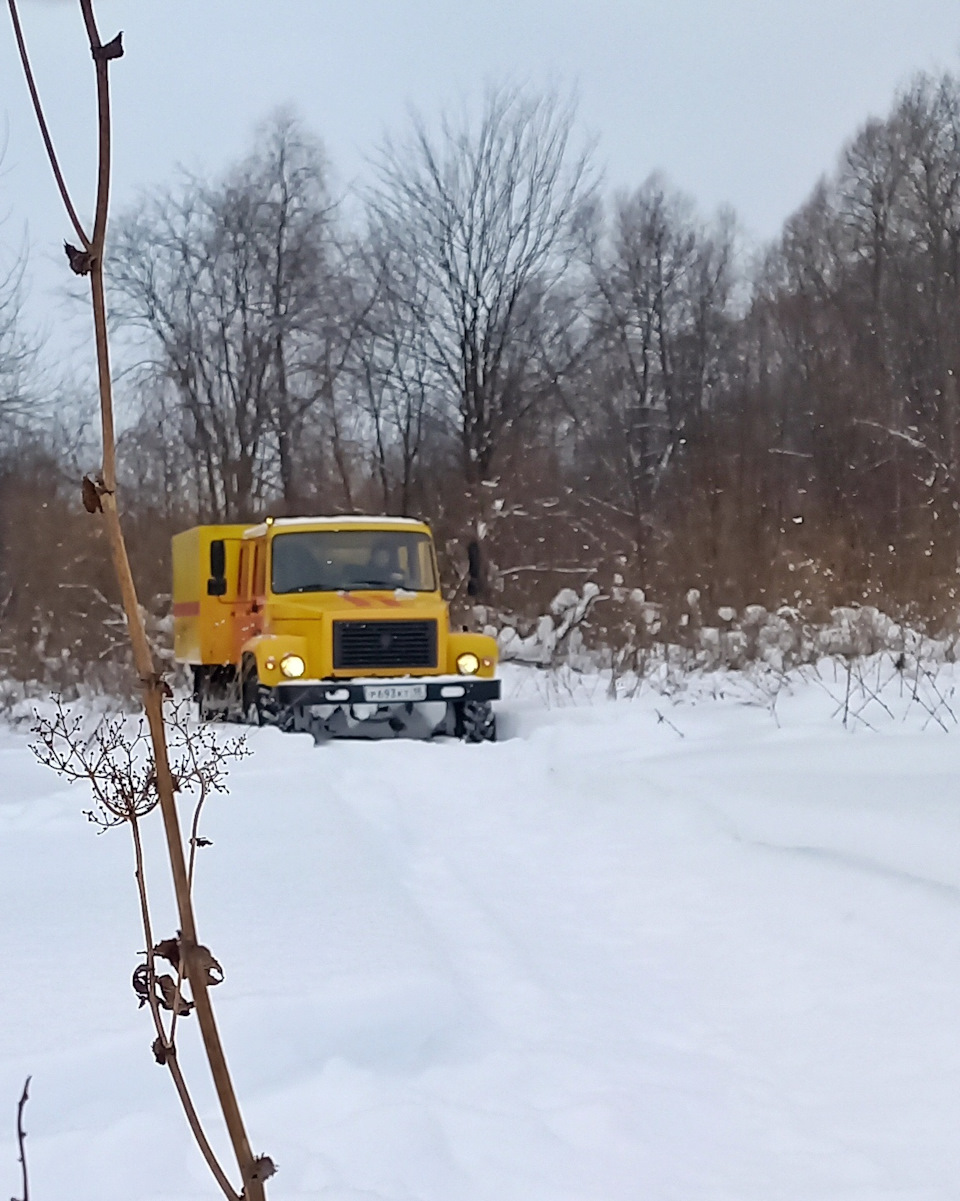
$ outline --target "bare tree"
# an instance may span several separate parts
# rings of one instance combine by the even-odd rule
[[[634,194],[619,198],[609,240],[594,238],[590,255],[595,297],[595,335],[589,391],[581,407],[592,476],[607,480],[608,501],[617,498],[630,515],[635,542],[640,550],[653,501],[667,468],[690,437],[694,423],[722,394],[733,325],[734,235],[732,219],[725,213],[710,226],[698,219],[688,198],[670,191],[661,178],[654,176]]]
[[[960,305],[960,84],[952,75],[945,75],[938,79],[920,77],[903,97],[897,113],[906,158],[901,221],[913,257],[923,272],[913,302],[923,316],[927,358],[931,375],[925,400],[934,418],[941,459],[955,480],[960,472],[960,331],[956,322]]]
[[[350,340],[344,329],[350,310],[350,293],[335,232],[334,209],[326,188],[327,167],[321,150],[287,113],[279,113],[259,132],[256,150],[217,186],[189,179],[179,191],[161,193],[119,222],[112,279],[121,319],[147,332],[157,373],[165,380],[180,413],[178,431],[191,451],[201,511],[225,519],[250,516],[268,496],[279,493],[290,509],[296,506],[298,490],[297,465],[301,433],[312,411],[330,405]]]
[[[376,163],[378,183],[368,196],[369,222],[377,243],[386,249],[390,268],[385,280],[391,314],[402,330],[385,341],[412,347],[410,331],[417,330],[429,359],[414,371],[418,396],[429,390],[454,440],[476,535],[482,536],[491,516],[483,484],[493,481],[508,443],[543,402],[545,326],[553,319],[571,320],[569,308],[551,308],[550,299],[568,278],[595,195],[587,155],[571,153],[573,112],[553,97],[531,97],[511,88],[488,91],[478,123],[444,121],[436,136],[417,118],[407,142],[385,144]],[[403,393],[404,376],[397,375],[395,390]]]
[[[37,344],[28,337],[24,325],[22,299],[22,283],[26,262],[26,252],[22,251],[15,255],[13,262],[4,270],[0,264],[0,446],[13,430],[32,423],[38,403],[35,381],[37,361]]]
[[[370,302],[352,355],[354,384],[358,403],[369,417],[372,461],[384,513],[410,513],[418,466],[425,438],[441,424],[442,386],[434,365],[431,338],[424,324],[410,320],[410,313],[422,306],[424,284],[419,264],[398,260],[397,248],[387,243],[374,231],[358,257],[365,274]]]

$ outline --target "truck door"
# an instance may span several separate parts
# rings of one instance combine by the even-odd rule
[[[235,637],[233,661],[239,666],[241,658],[241,649],[247,640],[261,632],[263,625],[263,612],[265,600],[265,559],[266,547],[264,539],[243,540],[239,557],[237,603],[235,611],[234,632]]]

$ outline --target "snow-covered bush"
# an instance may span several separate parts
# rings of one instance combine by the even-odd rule
[[[480,610],[484,629],[498,638],[502,660],[544,666],[564,665],[575,670],[607,669],[645,673],[661,662],[701,669],[740,668],[756,662],[780,672],[828,657],[856,658],[887,651],[942,661],[954,660],[958,632],[938,631],[935,635],[893,618],[872,606],[841,606],[819,617],[790,605],[772,611],[759,604],[748,605],[740,612],[725,604],[709,614],[697,589],[689,589],[679,605],[654,604],[641,588],[628,589],[619,584],[604,593],[595,582],[587,582],[580,592],[568,587],[557,592],[547,612],[534,620]]]

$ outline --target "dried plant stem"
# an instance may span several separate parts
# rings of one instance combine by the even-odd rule
[[[142,618],[124,541],[116,501],[115,448],[112,394],[102,260],[109,173],[109,97],[106,60],[96,59],[100,140],[98,199],[91,276],[91,286],[96,342],[103,436],[102,507],[115,571],[120,588],[136,667],[142,686],[144,707],[153,746],[158,791],[179,916],[183,960],[215,1086],[248,1198],[257,1201],[263,1196],[262,1184],[250,1178],[254,1161],[209,997],[204,969],[194,969],[194,954],[198,939],[169,762],[162,708],[163,682],[158,678]],[[92,0],[80,0],[93,51],[101,46],[92,13]]]
[[[135,851],[136,877],[145,942],[149,980],[148,1001],[158,1038],[162,1043],[165,1053],[164,1061],[169,1070],[190,1127],[205,1161],[228,1201],[241,1201],[222,1168],[207,1138],[195,1108],[177,1058],[172,1027],[169,1035],[165,1032],[156,992],[154,941],[147,894],[142,843],[137,816],[132,813],[130,822]],[[178,989],[173,1005],[174,1023],[179,1005],[179,976]]]
[[[25,1150],[26,1133],[23,1126],[23,1114],[29,1095],[29,1086],[32,1078],[27,1076],[17,1108],[17,1135],[19,1151],[19,1161],[21,1165],[22,1185],[23,1195],[20,1201],[29,1201],[29,1187],[27,1161]]]
[[[199,821],[206,796],[203,792],[195,808],[191,826],[190,847],[187,870],[188,888],[192,897],[199,826]],[[182,957],[177,967],[174,998],[170,1034],[170,1043],[174,1041],[179,1013],[179,1002],[182,987],[184,967]]]
[[[9,8],[24,74],[33,105],[38,124],[61,197],[68,216],[74,229],[84,248],[89,248],[90,242],[77,215],[66,186],[45,118],[27,53],[15,0],[8,0]]]
[[[216,1092],[240,1171],[245,1201],[264,1201],[264,1188],[259,1179],[209,997],[205,969],[196,963],[197,931],[169,760],[162,706],[165,686],[157,672],[143,622],[122,531],[116,497],[116,467],[113,404],[103,266],[109,198],[111,130],[108,61],[97,27],[91,0],[79,0],[96,72],[98,112],[98,174],[97,197],[92,238],[85,235],[70,199],[40,105],[20,27],[15,0],[8,0],[27,81],[50,161],[68,214],[88,254],[97,361],[102,435],[102,470],[98,489],[113,565],[121,595],[136,670],[141,681],[143,704],[152,743],[157,787],[181,929],[180,940],[183,969],[191,987],[192,997]],[[177,1068],[174,1078],[189,1117],[196,1117]],[[218,1170],[214,1174],[230,1199],[237,1196]],[[190,1121],[202,1149],[207,1144],[198,1123]],[[138,862],[138,879],[142,881],[142,865]]]

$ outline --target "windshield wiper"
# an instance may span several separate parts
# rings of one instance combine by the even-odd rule
[[[393,590],[401,585],[395,582],[380,580],[363,579],[354,581],[343,590],[349,591],[358,588],[365,589],[372,589]]]

